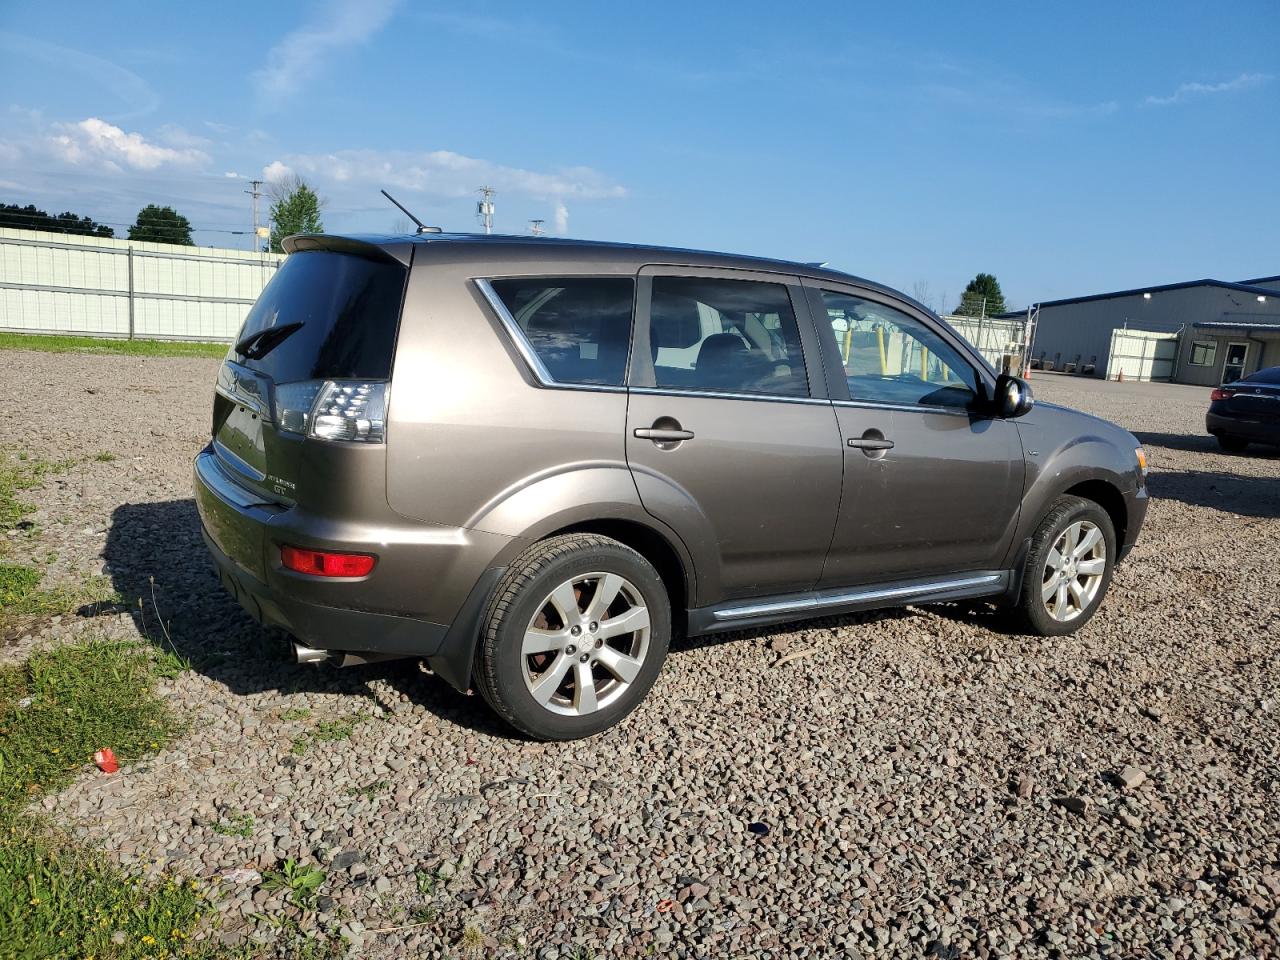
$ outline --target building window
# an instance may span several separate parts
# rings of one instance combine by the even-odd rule
[[[1216,341],[1193,341],[1189,361],[1190,365],[1205,366],[1213,366],[1216,359]]]

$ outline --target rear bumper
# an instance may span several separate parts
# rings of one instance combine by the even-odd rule
[[[1208,412],[1206,416],[1206,431],[1214,436],[1225,435],[1243,440],[1265,444],[1280,445],[1280,421],[1272,420],[1266,421]]]
[[[456,686],[467,687],[479,620],[490,591],[503,570],[494,560],[511,539],[461,530],[444,531],[426,524],[401,521],[400,525],[344,523],[268,502],[236,483],[209,448],[195,458],[194,493],[204,538],[225,587],[257,622],[287,631],[306,646],[333,652],[425,657],[437,673]],[[299,574],[282,568],[279,545],[285,543],[308,548],[371,553],[378,558],[374,571],[362,578],[324,578]]]
[[[334,652],[374,653],[429,657],[437,653],[449,629],[448,625],[404,617],[317,604],[288,595],[256,578],[221,549],[205,527],[202,532],[224,587],[255,620],[265,626],[281,628],[307,646]]]

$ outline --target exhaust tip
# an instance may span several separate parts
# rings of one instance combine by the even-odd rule
[[[318,663],[329,659],[331,655],[330,651],[305,646],[295,641],[293,644],[293,650],[295,662],[300,664],[307,663]]]

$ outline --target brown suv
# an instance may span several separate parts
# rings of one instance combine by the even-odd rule
[[[210,444],[195,460],[195,487],[206,538],[227,587],[256,619],[292,633],[299,660],[419,657],[460,691],[476,687],[502,717],[535,738],[568,739],[601,731],[633,709],[654,682],[674,633],[696,635],[881,606],[986,597],[1014,608],[1029,631],[1052,636],[1077,630],[1097,611],[1115,564],[1134,542],[1146,510],[1143,454],[1131,434],[1103,420],[1033,402],[1025,382],[997,374],[941,320],[898,292],[844,274],[807,265],[676,249],[530,238],[426,235],[386,238],[299,236],[285,242],[291,254],[251,311],[218,376]]]

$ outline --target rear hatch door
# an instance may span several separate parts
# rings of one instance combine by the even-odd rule
[[[374,383],[387,381],[390,376],[408,266],[375,245],[335,240],[333,247],[292,252],[256,301],[219,372],[212,428],[214,452],[226,473],[265,501],[289,506],[297,501],[305,481],[300,465],[307,407],[327,382]]]

